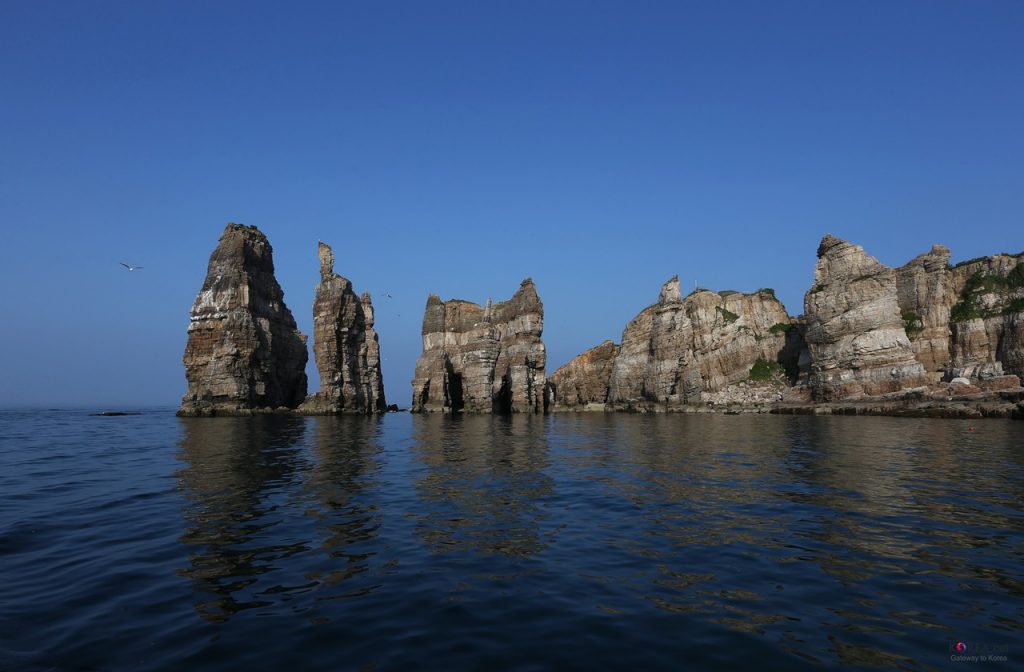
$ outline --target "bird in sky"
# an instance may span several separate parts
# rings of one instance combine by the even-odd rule
[[[130,272],[140,269],[144,267],[140,266],[132,266],[128,264],[122,262],[119,264],[123,266]]]

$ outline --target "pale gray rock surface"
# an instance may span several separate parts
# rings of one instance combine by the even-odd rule
[[[678,277],[673,277],[662,286],[658,302],[642,311],[625,328],[609,381],[608,402],[622,406],[641,401],[654,401],[670,405],[691,404],[701,401],[702,395],[748,379],[758,359],[774,364],[786,347],[786,331],[792,321],[771,290],[762,290],[753,293],[697,291],[684,299],[680,298]]]
[[[895,272],[867,254],[861,247],[826,234],[819,246],[814,286],[805,295],[804,305],[806,325],[805,337],[811,358],[809,382],[815,401],[831,401],[853,397],[880,395],[925,385],[929,382],[922,364],[916,359],[905,329],[898,302]]]

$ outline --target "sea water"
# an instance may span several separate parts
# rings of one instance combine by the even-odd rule
[[[84,411],[0,411],[0,670],[397,670],[794,669],[838,666],[943,669],[984,659],[987,669],[1022,669],[1024,655],[1024,422],[842,417],[590,414],[541,416],[456,416],[176,418],[170,409],[146,409],[142,415],[97,418]]]

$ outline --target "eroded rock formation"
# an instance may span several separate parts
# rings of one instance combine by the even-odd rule
[[[313,305],[314,335],[313,352],[320,376],[320,392],[310,396],[300,409],[308,413],[383,413],[386,409],[378,337],[374,329],[374,312],[369,294],[356,295],[349,280],[334,272],[334,254],[329,245],[319,242],[318,247],[321,280],[317,286]]]
[[[642,401],[664,402],[670,406],[700,401],[703,392],[717,390],[750,377],[752,367],[759,359],[769,363],[777,362],[786,345],[786,333],[792,320],[770,289],[752,293],[697,291],[681,301],[678,278],[673,277],[662,287],[658,302],[644,310],[626,326],[609,382],[609,401],[620,404]]]
[[[610,378],[619,347],[609,339],[599,345],[579,355],[558,370],[548,379],[549,395],[549,404],[568,408],[591,405],[604,405],[608,400]]]
[[[988,387],[1010,383],[990,380],[1008,375],[1024,376],[1024,255],[993,255],[949,266],[949,250],[936,244],[929,253],[920,256],[897,270],[900,309],[903,313],[905,327],[915,353],[927,370],[948,379],[962,375],[975,382],[983,380]]]
[[[805,294],[804,305],[806,325],[805,337],[811,358],[810,385],[815,401],[828,401],[864,395],[879,395],[928,384],[924,368],[917,360],[906,333],[898,302],[895,272],[869,255],[860,247],[826,234],[819,246],[814,286]]]
[[[260,409],[297,407],[305,398],[307,386],[305,367],[308,358],[305,336],[299,332],[275,276],[271,245],[263,234],[254,227],[228,223],[210,258],[206,278],[192,307],[187,343],[183,358],[188,386],[179,415],[200,415],[244,413]]]
[[[532,280],[527,279],[509,301],[483,306],[460,300],[443,301],[436,295],[429,295],[423,321],[423,352],[417,362],[413,386],[412,410],[416,412],[435,411],[502,412],[542,412],[544,407],[546,353],[541,337],[543,329],[543,307]]]

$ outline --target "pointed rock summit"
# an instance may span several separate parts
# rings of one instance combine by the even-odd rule
[[[374,312],[369,293],[356,296],[350,281],[334,272],[334,256],[332,248],[323,242],[318,242],[321,281],[317,286],[313,305],[314,335],[313,351],[320,378],[320,392],[311,396],[301,407],[301,412],[313,414],[336,413],[381,413],[386,411],[378,336],[374,330]]]
[[[543,307],[532,280],[526,279],[510,300],[482,307],[474,303],[458,300],[442,301],[436,294],[428,297],[422,326],[423,352],[417,362],[413,388],[412,411],[417,412],[442,411],[542,413],[544,406],[546,351],[541,337],[543,329]]]
[[[248,414],[255,410],[298,407],[306,395],[307,382],[305,367],[307,361],[306,338],[297,328],[294,318],[284,302],[284,294],[274,275],[272,248],[265,235],[254,227],[232,223],[227,225],[209,261],[206,279],[192,307],[187,343],[183,358],[188,386],[178,415]]]

